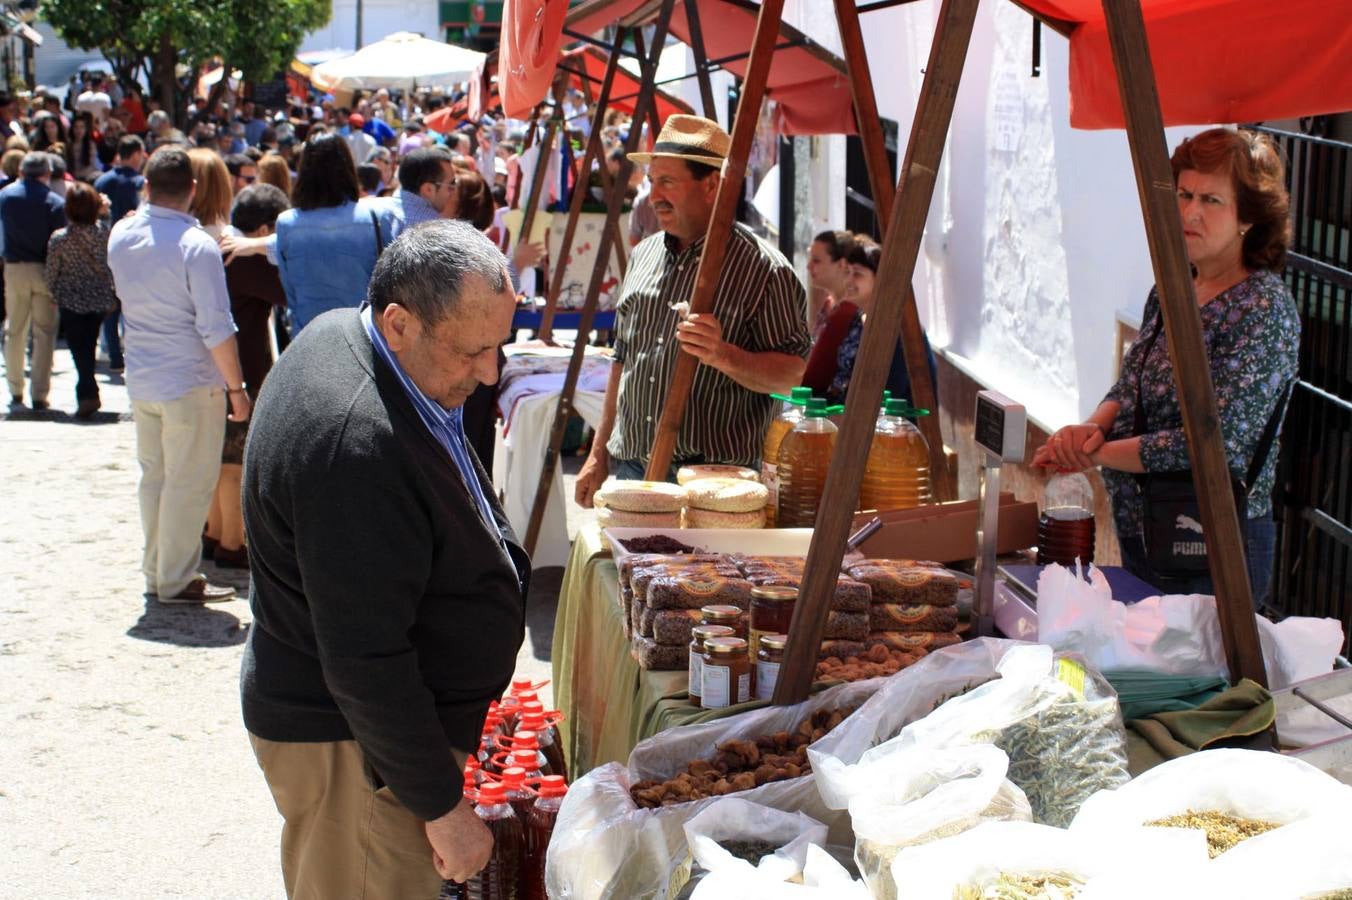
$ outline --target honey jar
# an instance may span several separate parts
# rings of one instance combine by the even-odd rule
[[[747,643],[744,639],[733,637],[713,637],[706,639],[702,668],[701,707],[707,709],[719,709],[750,700],[751,665],[747,652]]]
[[[788,639],[787,634],[763,634],[760,638],[755,668],[755,698],[768,700],[772,697],[779,673]]]
[[[692,638],[689,648],[688,694],[690,702],[697,707],[701,705],[704,646],[705,640],[715,637],[735,637],[733,629],[722,625],[699,625],[692,628]]]

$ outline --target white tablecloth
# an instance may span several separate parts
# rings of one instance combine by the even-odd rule
[[[509,427],[505,440],[499,428],[499,448],[495,456],[494,479],[503,497],[506,514],[519,540],[524,541],[558,402],[559,390],[522,396],[515,402]],[[566,520],[566,504],[571,501],[565,494],[561,468],[556,461],[553,481],[532,562],[535,567],[561,566],[566,563],[570,548]],[[577,390],[572,407],[594,429],[601,416],[605,392]]]

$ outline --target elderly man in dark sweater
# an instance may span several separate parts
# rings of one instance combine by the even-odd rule
[[[442,878],[465,879],[487,863],[492,837],[462,796],[464,759],[475,751],[489,702],[507,688],[524,632],[524,601],[529,565],[461,428],[461,406],[477,385],[495,381],[497,348],[509,333],[515,304],[502,255],[467,222],[439,221],[408,230],[385,250],[372,276],[367,307],[326,313],[306,328],[273,368],[261,392],[245,455],[244,514],[251,559],[253,623],[241,671],[244,720],[284,823],[282,842],[283,875],[289,897],[434,898]]]

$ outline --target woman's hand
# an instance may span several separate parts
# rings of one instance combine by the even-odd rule
[[[513,250],[512,261],[518,273],[524,273],[527,269],[534,268],[539,261],[546,256],[544,243],[532,243],[524,241],[519,241]]]
[[[1084,423],[1065,427],[1053,433],[1047,442],[1034,453],[1033,465],[1077,472],[1096,466],[1092,456],[1104,444],[1105,434],[1098,424]]]
[[[266,237],[250,238],[225,233],[218,242],[224,258],[225,265],[232,263],[236,258],[261,254],[266,252]]]

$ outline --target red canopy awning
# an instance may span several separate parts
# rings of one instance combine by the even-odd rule
[[[505,112],[512,118],[523,118],[544,99],[550,87],[561,42],[563,22],[568,8],[568,0],[509,0],[504,6],[498,56],[500,89]]]
[[[788,25],[781,25],[782,41],[803,44],[776,50],[768,78],[767,97],[777,103],[782,133],[793,135],[828,134],[851,134],[856,133],[848,75],[842,61]],[[753,42],[758,7],[742,0],[698,0],[699,19],[707,57],[712,61],[742,55],[740,59],[722,64],[722,68],[742,77],[749,61],[745,56]],[[565,26],[572,32],[589,34],[631,17],[645,22],[655,14],[657,5],[648,0],[587,0],[570,11]],[[677,3],[670,24],[670,33],[685,43],[690,43],[690,31],[684,3]]]
[[[594,47],[584,46],[563,54],[558,64],[568,71],[571,85],[582,90],[584,78],[592,84],[591,93],[593,99],[598,95],[608,63],[608,54]],[[608,106],[630,114],[634,111],[642,80],[620,66],[615,74]],[[656,96],[658,118],[663,124],[671,114],[694,114],[695,110],[684,101],[658,88]]]
[[[1352,110],[1352,5],[1345,0],[1141,0],[1165,125],[1232,123],[1290,118]],[[1088,129],[1122,128],[1124,121],[1101,0],[1015,0],[1070,38],[1070,102],[1072,127]]]

